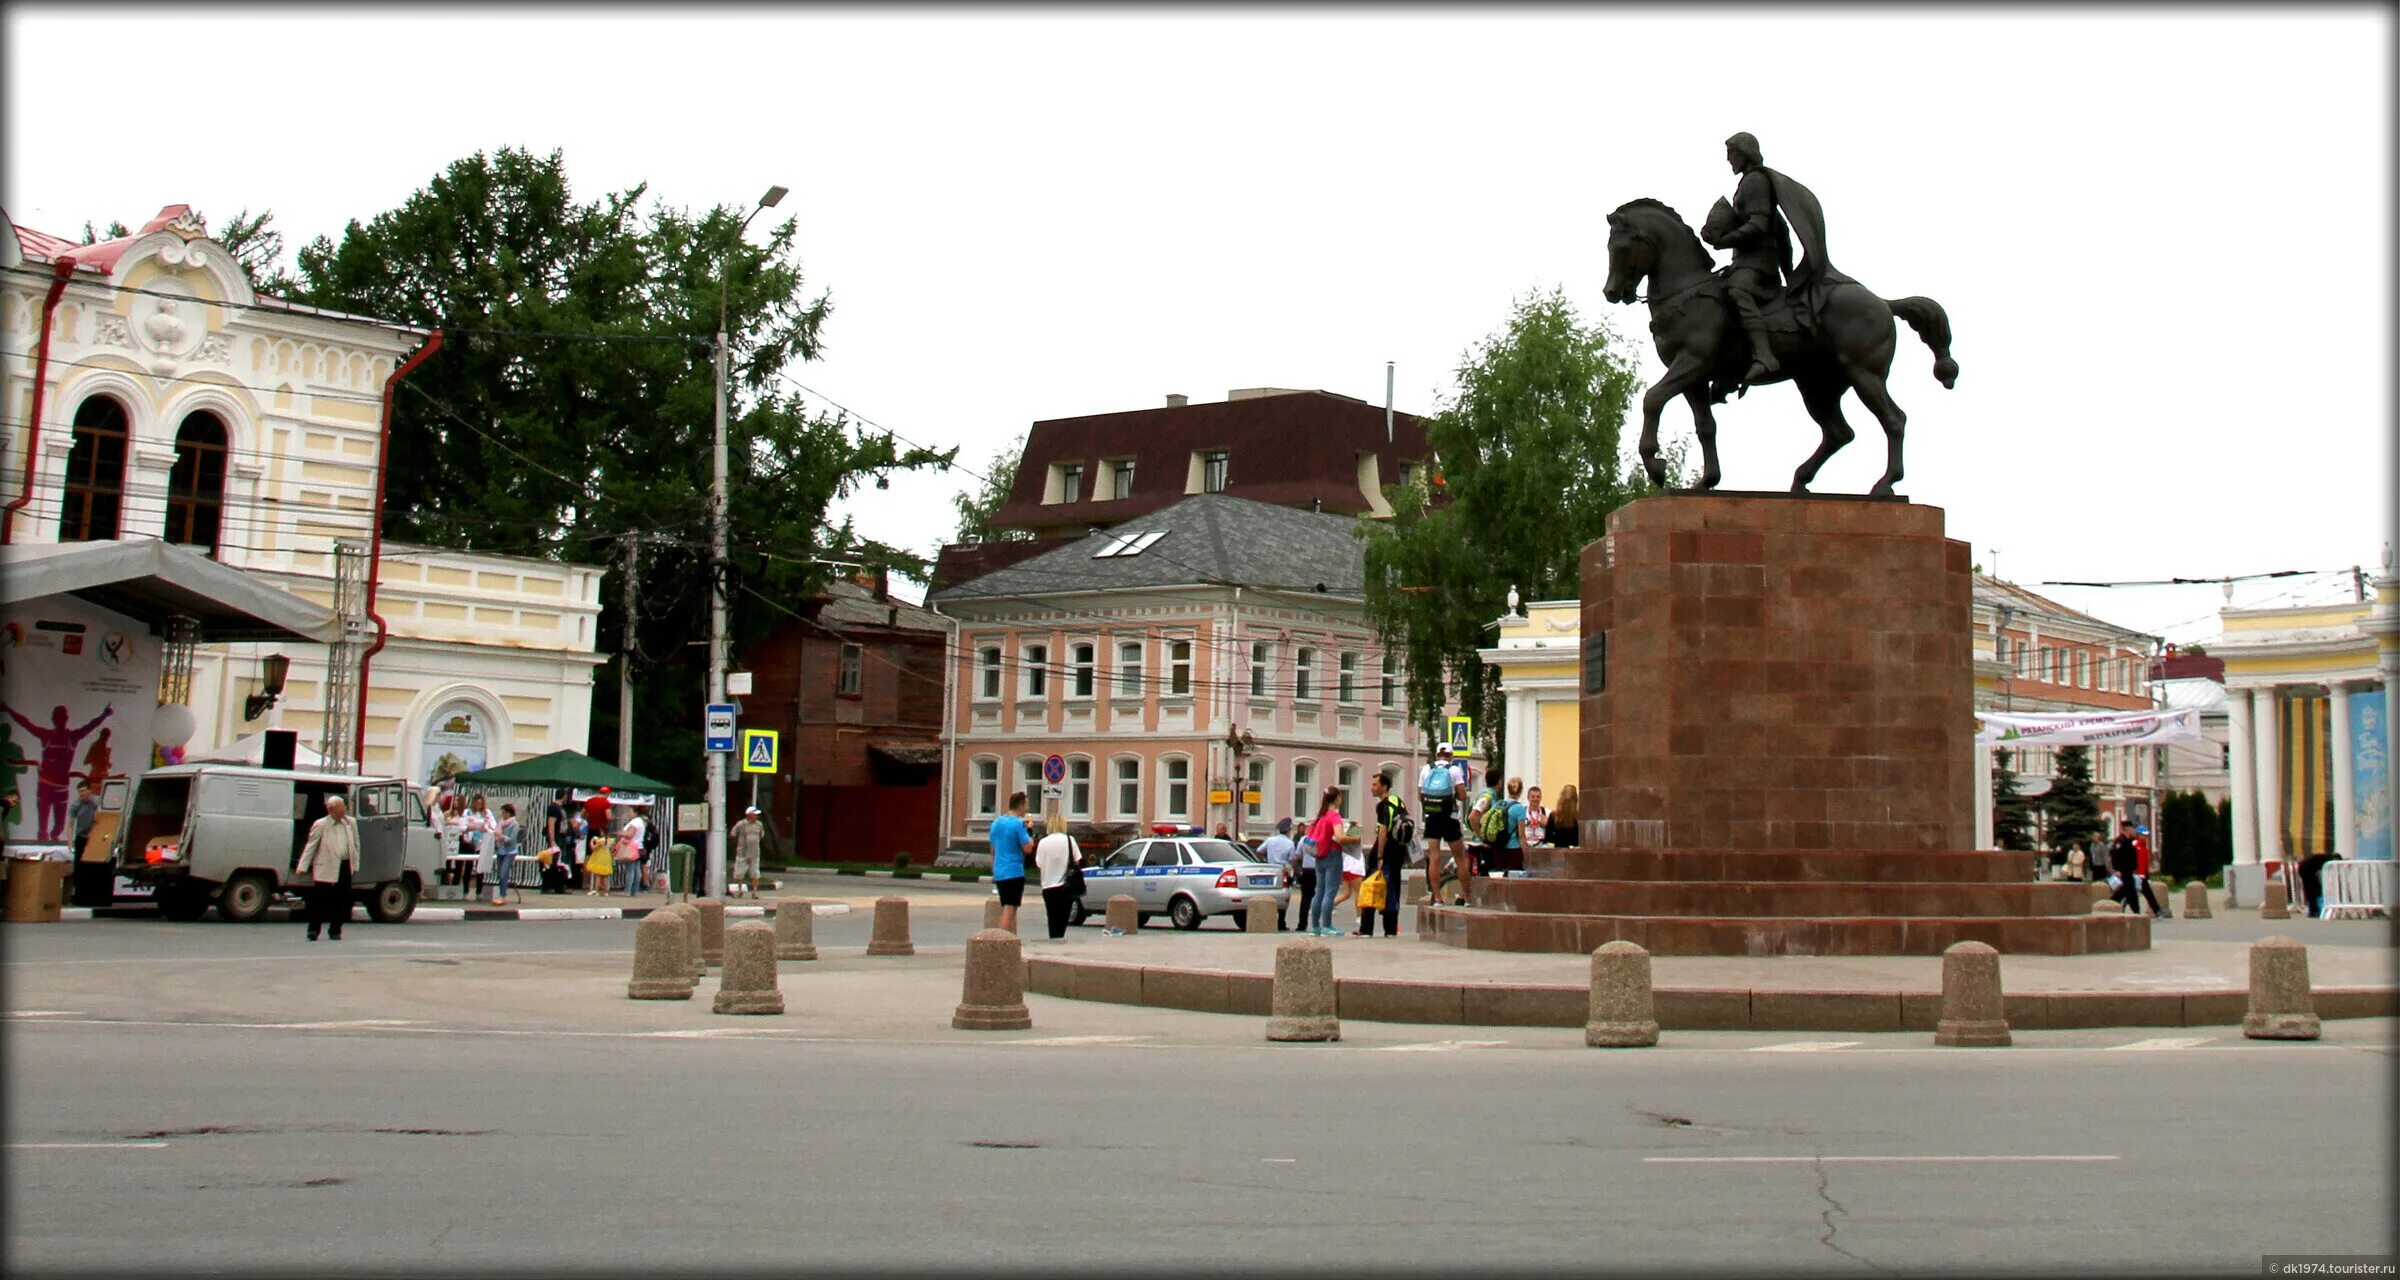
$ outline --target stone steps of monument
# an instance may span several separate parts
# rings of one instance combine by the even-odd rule
[[[2086,885],[2066,883],[1871,882],[1766,880],[1685,881],[1488,878],[1477,881],[1473,905],[1520,912],[1620,916],[1704,917],[1944,917],[2075,916],[2089,913],[2092,897]]]
[[[1629,940],[1657,955],[1811,955],[1937,955],[1959,941],[1979,941],[2011,954],[2070,954],[2146,950],[2150,944],[2150,918],[2144,914],[2019,917],[1804,917],[1772,918],[1620,916],[1529,912],[1419,905],[1416,928],[1426,940],[1481,950],[1587,954],[1611,940]]]
[[[1793,882],[2030,884],[2034,853],[1959,849],[1923,852],[1835,850],[1615,849],[1535,847],[1527,852],[1525,869],[1538,878],[1621,881],[1789,881]]]

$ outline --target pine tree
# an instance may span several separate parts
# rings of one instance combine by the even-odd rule
[[[2032,851],[2037,848],[2033,828],[2034,802],[2021,794],[2012,766],[2011,752],[1996,749],[1993,754],[1993,827],[1995,842],[2001,850]]]
[[[2058,749],[2052,787],[2040,800],[2048,822],[2048,841],[2052,849],[2061,851],[2086,847],[2105,834],[2106,829],[2093,788],[2089,749],[2082,746],[2068,746]]]

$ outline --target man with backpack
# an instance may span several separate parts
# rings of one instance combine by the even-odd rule
[[[1501,850],[1507,846],[1512,821],[1507,802],[1502,793],[1503,775],[1496,766],[1485,771],[1484,784],[1468,812],[1467,827],[1474,841],[1472,852],[1481,871],[1487,875],[1496,873]]]
[[[1383,887],[1381,910],[1385,935],[1398,937],[1398,911],[1406,865],[1415,830],[1403,803],[1391,793],[1391,778],[1379,772],[1369,783],[1375,806],[1375,823],[1367,870],[1368,877],[1381,876]],[[1375,908],[1360,906],[1358,936],[1375,936]]]
[[[1428,846],[1426,869],[1429,902],[1441,903],[1440,869],[1437,849],[1447,842],[1459,903],[1466,901],[1470,870],[1458,805],[1468,777],[1464,766],[1455,760],[1452,745],[1446,741],[1437,744],[1432,762],[1421,770],[1417,789],[1424,809],[1423,834]]]

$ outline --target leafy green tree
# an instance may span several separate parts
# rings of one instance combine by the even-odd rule
[[[952,500],[959,521],[954,541],[964,543],[1027,539],[1033,536],[1029,531],[997,528],[990,523],[998,509],[1005,504],[1014,482],[1027,439],[1027,433],[1020,433],[1013,442],[994,454],[984,473],[983,483],[974,490],[953,495]]]
[[[831,301],[804,289],[791,219],[769,228],[760,246],[739,234],[746,211],[721,205],[697,212],[657,204],[641,185],[586,201],[573,196],[561,154],[508,149],[455,161],[399,205],[300,249],[293,295],[303,302],[446,331],[443,349],[411,374],[395,395],[385,524],[390,536],[442,546],[615,564],[623,538],[640,534],[638,629],[628,644],[618,588],[604,590],[600,645],[656,657],[639,675],[635,769],[686,784],[701,773],[697,728],[710,591],[709,512],[714,395],[713,339],[722,295],[729,336],[730,601],[736,647],[778,621],[777,603],[818,589],[828,551],[922,576],[922,558],[857,539],[849,523],[827,524],[831,502],[893,470],[948,464],[956,451],[897,450],[890,436],[859,431],[842,415],[810,412],[781,375],[787,365],[816,357]],[[593,736],[613,742],[618,714],[612,681],[600,684]],[[246,243],[264,247],[263,215]]]
[[[1456,371],[1456,388],[1426,423],[1432,458],[1409,486],[1387,487],[1393,518],[1362,521],[1368,614],[1384,643],[1403,652],[1407,693],[1428,738],[1437,735],[1450,693],[1477,722],[1487,748],[1501,741],[1503,700],[1476,650],[1490,642],[1489,622],[1503,613],[1511,586],[1526,600],[1578,596],[1580,550],[1604,533],[1607,515],[1633,498],[1655,491],[1620,449],[1624,417],[1639,387],[1631,353],[1606,324],[1586,325],[1560,290],[1518,299],[1504,328],[1465,353]]]
[[[273,227],[273,210],[264,210],[253,216],[245,207],[215,228],[211,236],[232,255],[255,291],[271,296],[286,297],[299,286],[284,267],[285,241],[281,232]]]
[[[2047,819],[2047,841],[2053,850],[2082,849],[2105,834],[2106,829],[2093,788],[2089,749],[2082,746],[2063,746],[2057,752],[2051,789],[2041,797],[2041,807]]]
[[[2157,844],[2161,873],[2181,882],[2192,879],[2204,879],[2219,872],[2231,859],[2230,806],[2213,805],[2198,791],[2169,792],[2160,804]]]
[[[2012,765],[2012,754],[2003,748],[1993,751],[1993,818],[1995,842],[2000,849],[2031,852],[2037,848],[2033,827],[2034,802],[2022,795]]]
[[[98,243],[102,239],[118,239],[132,235],[131,229],[120,221],[112,220],[108,225],[105,235],[95,230],[94,224],[87,220],[82,230],[80,243],[87,245]]]

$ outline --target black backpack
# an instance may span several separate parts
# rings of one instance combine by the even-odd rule
[[[1390,815],[1386,823],[1388,840],[1392,846],[1406,852],[1413,849],[1417,834],[1415,821],[1405,806],[1395,798],[1387,798],[1386,802],[1391,806]]]

